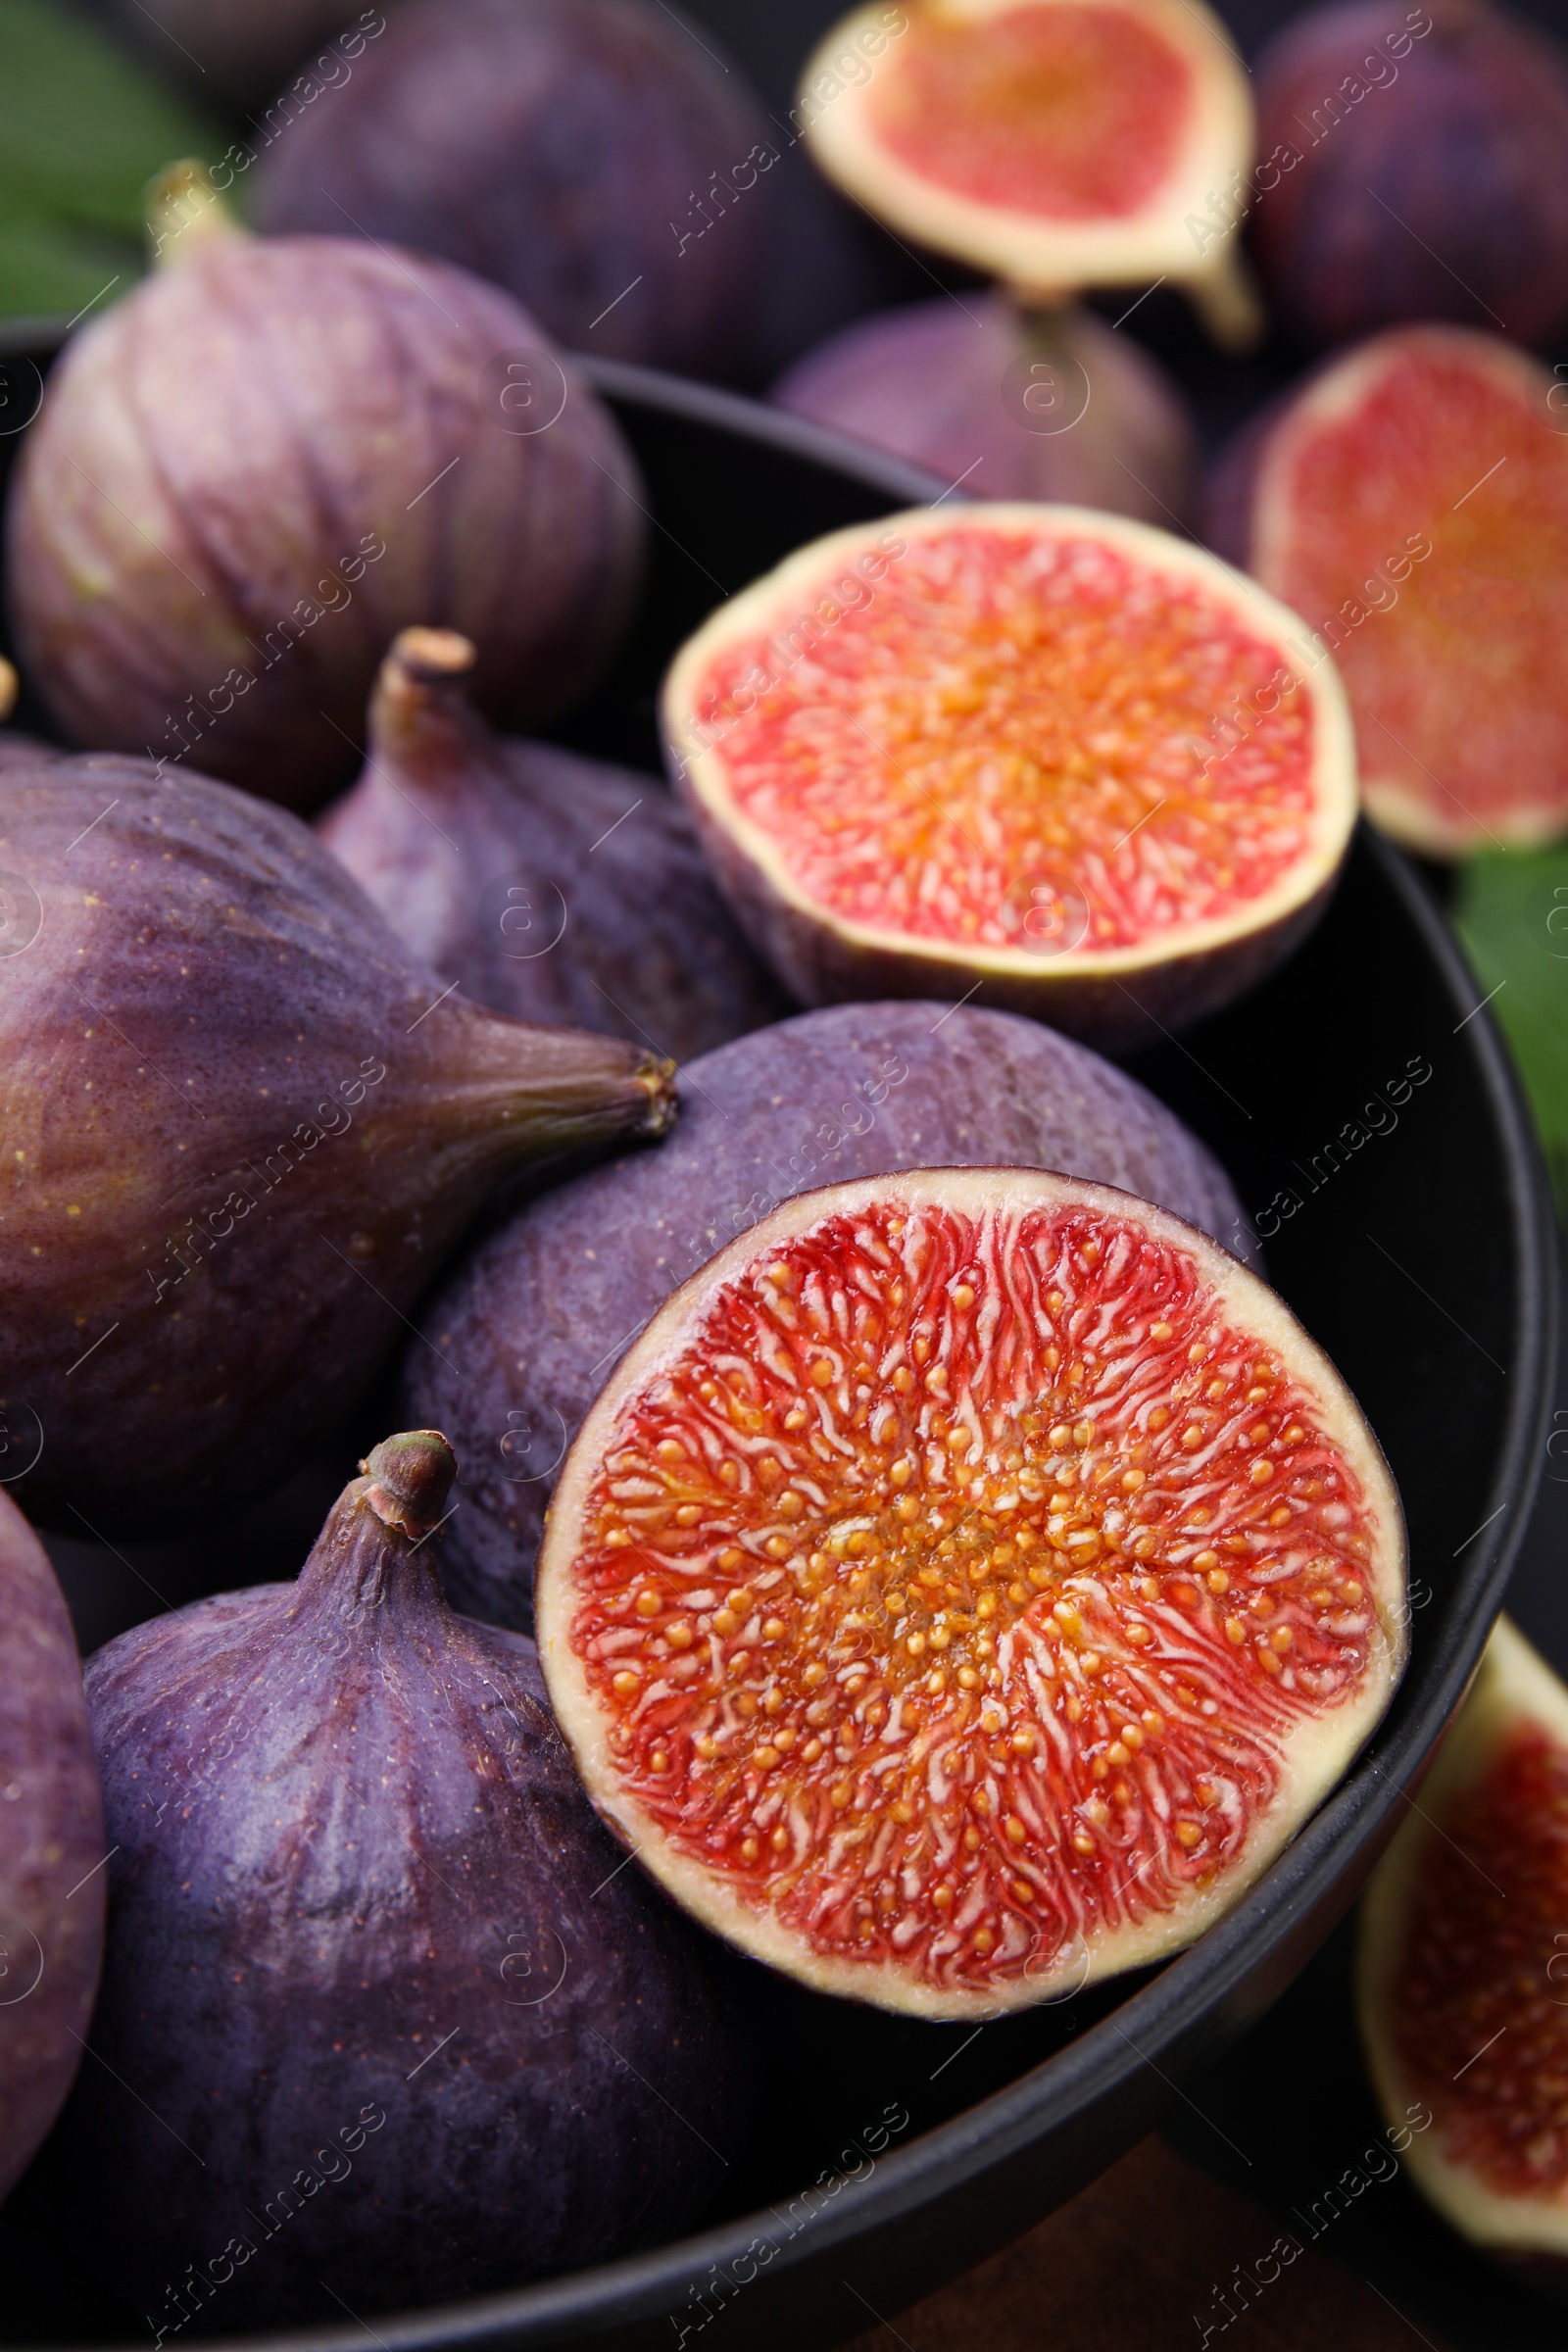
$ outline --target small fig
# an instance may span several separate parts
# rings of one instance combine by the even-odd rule
[[[1258,62],[1259,149],[1268,180],[1253,213],[1252,237],[1258,263],[1282,318],[1312,345],[1326,345],[1405,320],[1445,319],[1502,331],[1519,341],[1549,346],[1568,323],[1568,51],[1544,29],[1484,0],[1430,0],[1418,10],[1400,0],[1350,0],[1295,17]]]
[[[76,2072],[99,1977],[104,1923],[103,1808],[75,1642],[54,1570],[27,1522],[6,1494],[0,1491],[0,2201],[8,2194],[55,2120]]]
[[[86,1687],[106,1793],[110,1908],[106,1979],[84,2076],[63,2126],[65,2181],[91,2226],[93,2259],[158,2328],[197,2319],[200,2333],[472,2295],[676,2233],[712,2194],[744,2140],[754,2085],[751,2044],[723,1961],[617,1853],[595,1820],[550,1714],[532,1642],[454,1614],[441,1595],[433,1556],[456,1464],[443,1436],[416,1430],[378,1445],[335,1505],[297,1582],[225,1593],[154,1619],[105,1645],[89,1663]]]
[[[797,363],[771,393],[777,406],[917,462],[977,498],[1061,501],[1123,513],[1152,522],[1180,518],[1191,507],[1197,460],[1196,436],[1177,388],[1151,355],[1083,309],[1026,312],[1003,295],[933,301],[890,312],[850,327]]]
[[[590,679],[619,633],[636,583],[645,529],[634,464],[609,413],[512,298],[450,265],[348,237],[252,238],[225,224],[211,189],[188,168],[171,173],[158,209],[166,265],[69,343],[20,460],[9,523],[9,591],[24,662],[64,730],[77,741],[202,768],[294,807],[310,807],[355,770],[357,733],[382,651],[400,626],[425,620],[461,627],[484,648],[474,688],[490,709],[529,720],[564,706]]]
[[[475,649],[456,632],[411,628],[397,638],[381,669],[370,709],[367,766],[356,787],[318,820],[318,834],[420,958],[476,1003],[529,1021],[561,1021],[630,1038],[683,1061],[784,1013],[789,1002],[748,948],[717,892],[685,815],[661,784],[544,744],[500,740],[471,707],[466,687]]]
[[[287,812],[192,773],[171,786],[136,760],[68,757],[0,774],[0,874],[17,909],[0,991],[0,1119],[7,1158],[0,1239],[0,1358],[12,1429],[36,1432],[40,1454],[18,1489],[32,1514],[143,1533],[239,1499],[295,1468],[328,1420],[360,1394],[417,1294],[491,1183],[524,1162],[584,1145],[662,1130],[671,1115],[669,1065],[616,1040],[511,1021],[467,1004],[409,955],[311,830]]]
[[[1257,1249],[1225,1172],[1175,1116],[1114,1066],[1040,1025],[1004,1012],[907,1003],[846,1005],[802,1015],[723,1047],[689,1069],[680,1127],[661,1152],[595,1170],[537,1198],[485,1240],[435,1296],[404,1365],[404,1407],[432,1418],[438,1407],[463,1461],[462,1505],[444,1551],[444,1576],[458,1605],[504,1624],[531,1624],[531,1566],[556,1469],[617,1355],[679,1282],[761,1214],[815,1184],[913,1167],[989,1160],[1063,1169],[1154,1200],[1249,1259]]]
[[[343,232],[349,218],[368,236],[443,256],[506,286],[567,347],[689,373],[726,376],[745,371],[764,327],[773,282],[787,268],[801,173],[786,167],[787,134],[772,129],[739,74],[670,12],[638,0],[419,0],[402,9],[330,106],[301,121],[264,156],[258,174],[258,215],[268,229]],[[814,216],[801,224],[815,253],[833,267],[831,224]]]

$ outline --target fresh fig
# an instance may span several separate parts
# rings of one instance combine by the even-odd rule
[[[619,1856],[595,1822],[550,1716],[531,1642],[456,1616],[441,1597],[431,1540],[447,1511],[454,1456],[439,1433],[411,1432],[378,1445],[337,1502],[297,1583],[222,1594],[145,1623],[97,1652],[86,1677],[112,1847],[106,1985],[92,2029],[94,2063],[67,2112],[64,2163],[98,2264],[159,2328],[212,2330],[368,2312],[481,2292],[676,2233],[711,2196],[745,2137],[754,2082],[749,2036],[720,1962]]]
[[[912,511],[828,535],[721,606],[679,652],[663,685],[663,725],[671,766],[718,879],[748,933],[793,994],[809,1004],[875,995],[986,995],[1102,1046],[1133,1045],[1191,1022],[1241,995],[1304,937],[1326,905],[1348,842],[1357,805],[1350,726],[1334,669],[1292,653],[1297,617],[1200,549],[1135,521],[1079,508],[1019,503]]]
[[[776,291],[825,329],[845,315],[845,288],[820,283],[855,268],[805,183],[804,161],[710,42],[652,0],[418,0],[401,10],[343,89],[265,153],[258,172],[258,216],[269,229],[342,232],[347,215],[369,236],[443,256],[506,286],[568,348],[701,375],[747,374],[767,335]],[[812,302],[805,306],[790,264],[798,241],[811,262]]]
[[[74,1633],[63,1596],[44,1549],[8,1494],[0,1491],[0,2201],[7,2196],[52,2125],[77,2071],[99,1977],[104,1924],[103,1807]],[[7,1422],[0,1429],[0,1448],[8,1480],[20,1466],[13,1446],[29,1439]]]
[[[539,1197],[485,1240],[436,1296],[404,1367],[404,1407],[445,1415],[464,1464],[463,1506],[451,1529],[443,1567],[453,1598],[478,1616],[527,1628],[531,1621],[532,1562],[555,1470],[621,1348],[695,1267],[777,1204],[828,1177],[845,1180],[916,1166],[992,1160],[1057,1167],[1153,1199],[1250,1259],[1257,1251],[1225,1173],[1176,1117],[1119,1070],[1038,1024],[979,1008],[903,1003],[848,1005],[802,1015],[708,1054],[686,1073],[682,1123],[660,1152],[605,1166]]]
[[[1333,1787],[1383,1713],[1402,1668],[1406,1624],[1404,1526],[1392,1479],[1353,1396],[1273,1292],[1196,1230],[1127,1194],[1040,1171],[971,1166],[840,1182],[775,1208],[670,1296],[612,1374],[575,1440],[557,1486],[537,1566],[538,1646],[553,1703],[596,1806],[658,1880],[706,1925],[811,1986],[929,2017],[990,2017],[1179,1950],[1237,1901]]]
[[[295,807],[310,807],[355,771],[357,732],[382,652],[399,627],[425,620],[462,628],[484,647],[475,691],[496,711],[530,720],[565,705],[599,668],[630,608],[645,531],[636,467],[608,411],[561,362],[540,328],[510,296],[446,264],[348,237],[251,238],[222,223],[213,194],[188,172],[172,174],[160,204],[167,265],[69,343],[21,456],[10,514],[9,590],[24,661],[65,732],[81,742],[194,765]]]
[[[972,265],[1029,299],[1059,299],[1086,286],[1183,283],[1218,339],[1237,347],[1255,339],[1262,320],[1233,234],[1196,237],[1189,223],[1214,191],[1238,183],[1251,165],[1253,122],[1245,71],[1228,34],[1198,0],[903,0],[896,9],[867,0],[828,35],[805,69],[798,110],[823,172],[897,232]],[[845,76],[845,56],[862,57],[871,70]]]
[[[530,1021],[564,1021],[633,1039],[683,1061],[782,1014],[789,1003],[744,943],[715,889],[685,815],[660,784],[543,744],[501,741],[470,707],[466,681],[476,657],[471,643],[454,632],[415,629],[402,632],[382,666],[370,708],[368,764],[356,787],[318,820],[318,831],[416,955],[474,1002]]]
[[[1274,159],[1267,192],[1259,194],[1251,227],[1257,261],[1282,318],[1313,346],[1334,343],[1405,320],[1447,319],[1504,332],[1519,341],[1550,346],[1568,325],[1568,50],[1544,28],[1486,0],[1350,0],[1293,18],[1259,58],[1256,76],[1260,151]]]
[[[0,1363],[12,1430],[35,1433],[39,1455],[16,1491],[36,1519],[72,1509],[101,1533],[156,1531],[282,1478],[362,1390],[443,1254],[493,1181],[529,1160],[597,1142],[661,1131],[671,1115],[669,1065],[615,1040],[514,1022],[467,1004],[408,954],[311,830],[286,812],[190,772],[171,786],[142,761],[108,757],[59,759],[0,774],[0,871],[16,907],[0,995],[0,1110],[8,1167],[0,1234]]]
[[[1367,1890],[1360,1915],[1357,1998],[1361,2034],[1377,2097],[1415,2183],[1455,2229],[1495,2258],[1536,2271],[1560,2293],[1568,2273],[1568,2140],[1560,2089],[1568,2064],[1568,2012],[1562,1990],[1568,1895],[1568,1690],[1508,1619],[1499,1617],[1455,1726]]]
[[[784,409],[894,452],[958,484],[971,499],[1053,499],[1133,514],[1147,521],[1179,520],[1191,511],[1197,461],[1196,436],[1176,386],[1152,357],[1083,309],[1027,313],[1002,295],[963,296],[903,308],[854,325],[797,364],[771,394]]]
[[[1298,634],[1298,665],[1340,666],[1353,715],[1362,795],[1371,817],[1398,840],[1432,856],[1543,842],[1568,826],[1568,714],[1556,653],[1568,620],[1568,419],[1545,365],[1496,337],[1446,325],[1396,328],[1334,360],[1245,433],[1220,466],[1212,490],[1210,535],[1309,624]]]

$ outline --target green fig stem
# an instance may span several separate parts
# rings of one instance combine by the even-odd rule
[[[1267,316],[1254,275],[1241,248],[1236,234],[1222,238],[1208,267],[1186,281],[1188,294],[1212,340],[1228,353],[1242,355],[1256,349],[1267,332]]]
[[[217,236],[242,236],[246,231],[199,160],[183,159],[167,166],[147,183],[143,196],[144,213],[155,265],[164,269],[183,262]]]
[[[492,760],[497,749],[494,735],[470,702],[466,682],[478,657],[471,641],[453,630],[412,626],[400,632],[382,662],[373,690],[368,716],[368,767],[436,790],[462,776],[475,760]]]
[[[359,1466],[371,1481],[363,1497],[368,1507],[384,1523],[418,1541],[438,1527],[458,1468],[453,1449],[442,1433],[427,1430],[403,1433],[381,1442]]]
[[[7,718],[15,707],[19,690],[19,677],[15,666],[3,657],[0,657],[0,720]]]

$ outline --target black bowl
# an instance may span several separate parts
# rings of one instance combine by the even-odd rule
[[[982,2029],[920,2026],[782,1987],[774,1994],[772,2086],[752,2147],[733,2151],[727,2194],[705,2231],[643,2255],[480,2301],[299,2330],[249,2342],[296,2352],[356,2352],[368,2333],[388,2352],[493,2352],[523,2345],[812,2347],[843,2339],[973,2264],[1061,2203],[1152,2128],[1288,1985],[1346,1911],[1387,1840],[1463,1691],[1495,1612],[1544,1458],[1555,1342],[1555,1231],[1537,1148],[1503,1046],[1427,890],[1400,856],[1363,828],[1332,909],[1303,951],[1242,1004],[1132,1064],[1217,1151],[1263,1233],[1272,1279],[1350,1381],[1388,1452],[1409,1515],[1414,1590],[1411,1665],[1387,1718],[1349,1775],[1251,1892],[1191,1950],[1156,1971]],[[613,676],[563,737],[653,769],[655,686],[675,645],[712,606],[810,535],[932,496],[934,486],[909,470],[733,397],[616,367],[595,370],[634,444],[649,485],[656,557],[636,631]],[[26,2187],[0,2228],[0,2341],[136,2341],[137,2315],[68,2317],[61,2257]],[[127,1572],[119,1622],[150,1612]],[[1416,1079],[1396,1109],[1390,1082]]]

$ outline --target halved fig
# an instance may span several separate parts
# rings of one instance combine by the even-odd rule
[[[1145,524],[1073,506],[1003,503],[951,510],[920,509],[841,531],[808,546],[713,613],[677,656],[663,690],[663,722],[671,765],[740,919],[790,989],[808,1004],[876,996],[964,997],[1037,1015],[1097,1045],[1127,1045],[1198,1018],[1241,994],[1298,944],[1322,912],[1347,848],[1357,806],[1350,722],[1333,664],[1292,655],[1297,617],[1205,551]]]
[[[1240,442],[1215,480],[1213,538],[1307,621],[1308,660],[1340,662],[1355,722],[1362,794],[1371,817],[1396,839],[1431,856],[1541,842],[1568,826],[1568,711],[1559,654],[1568,620],[1568,413],[1562,387],[1544,364],[1495,336],[1452,325],[1393,328],[1326,366],[1262,430]]]
[[[1551,2265],[1560,2280],[1568,2254],[1568,2132],[1563,2093],[1568,2056],[1568,1690],[1509,1620],[1499,1617],[1459,1717],[1363,1898],[1358,1942],[1356,2006],[1372,2082],[1388,2122],[1411,2136],[1402,2151],[1416,2183],[1446,2220],[1473,2241],[1504,2259]]]
[[[993,2014],[1173,1952],[1235,1903],[1339,1778],[1382,1713],[1402,1666],[1405,1549],[1399,1502],[1376,1442],[1336,1371],[1266,1285],[1192,1228],[1130,1194],[1035,1170],[970,1167],[872,1178],[798,1196],[725,1250],[663,1304],[602,1393],[567,1457],[548,1521],[535,1592],[541,1655],[557,1714],[601,1814],[678,1901],[735,1944],[818,1988],[931,2018]]]
[[[829,32],[805,69],[797,115],[826,174],[901,234],[960,259],[1040,302],[1088,286],[1183,281],[1217,338],[1235,346],[1254,339],[1261,318],[1234,234],[1246,202],[1240,191],[1252,161],[1254,122],[1245,71],[1233,44],[1201,0],[907,0],[895,12],[869,0]],[[1217,235],[1211,214],[1223,195],[1230,230]]]

